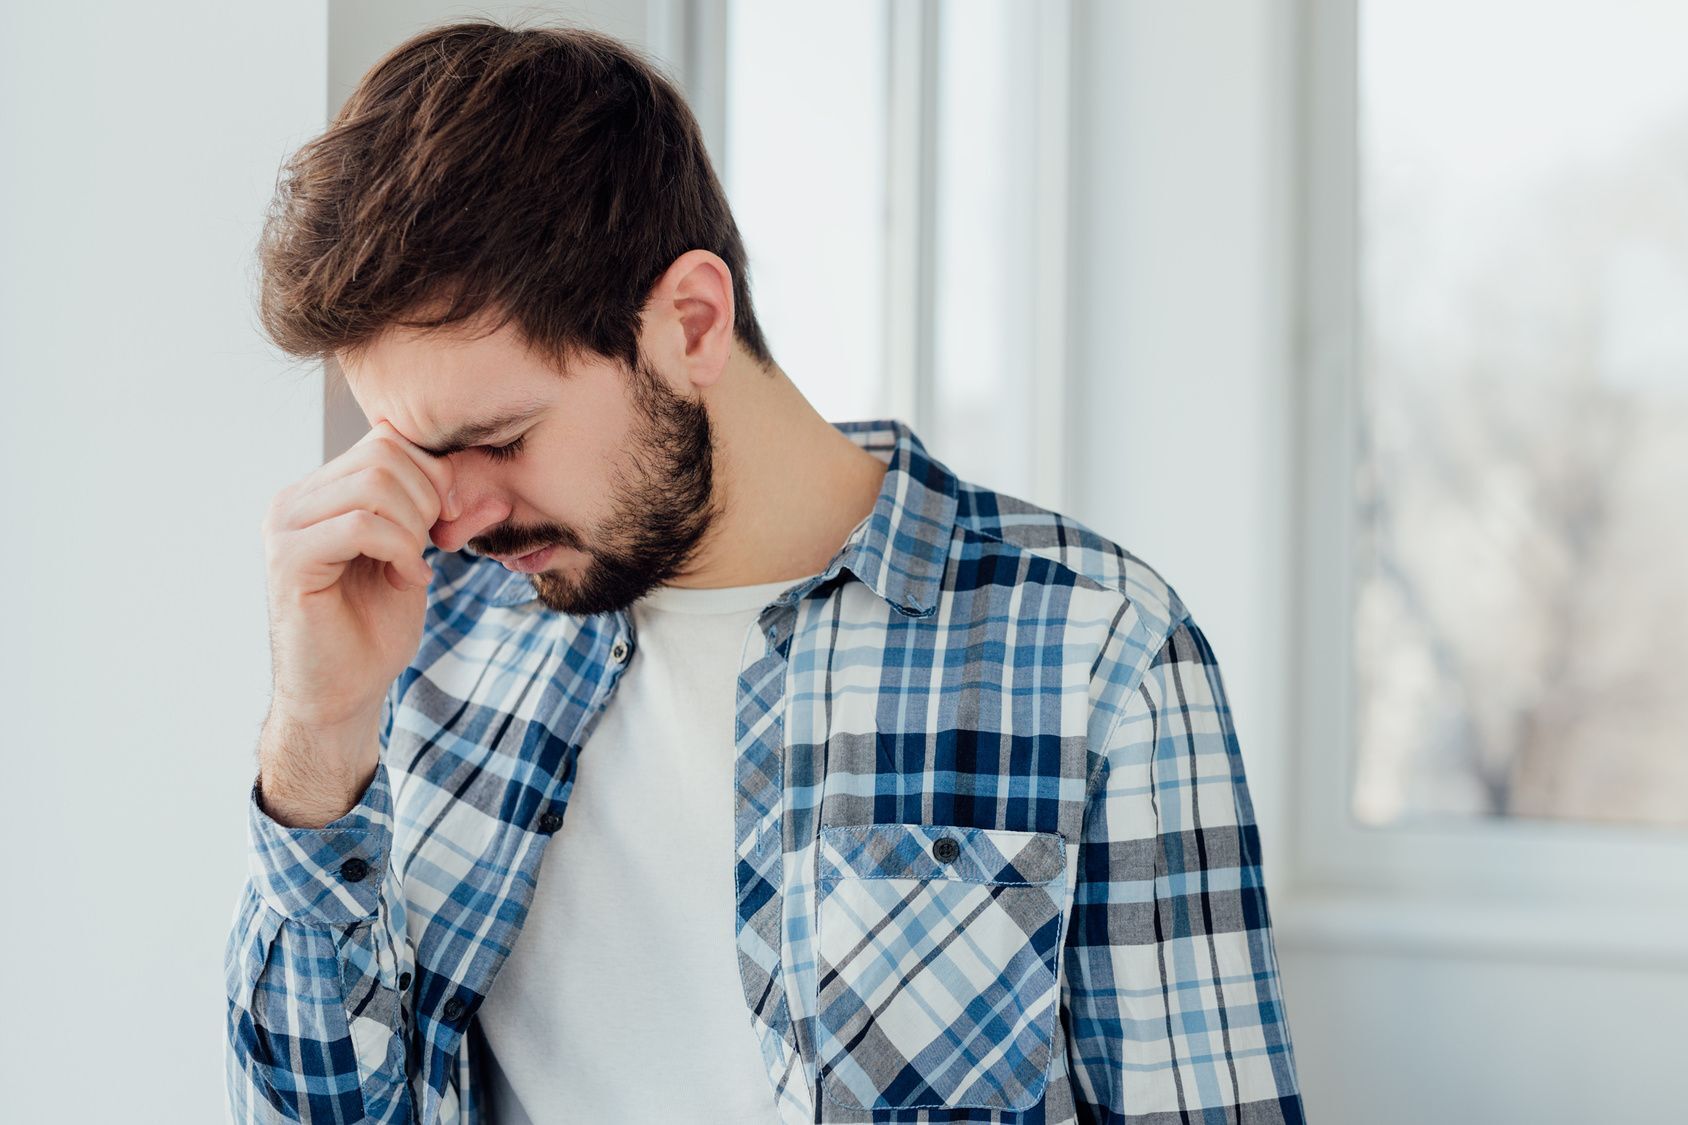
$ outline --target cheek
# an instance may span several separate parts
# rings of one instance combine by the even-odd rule
[[[616,388],[601,391],[594,385],[585,389],[587,398],[573,404],[564,416],[547,421],[537,443],[529,443],[533,455],[505,478],[517,495],[512,498],[519,508],[530,509],[532,517],[573,531],[587,542],[593,529],[604,526],[642,477],[625,402],[598,399]]]
[[[566,454],[558,453],[547,459],[536,457],[504,476],[514,513],[511,519],[526,526],[550,525],[572,533],[583,542],[591,530],[609,515],[613,507],[612,489],[617,487],[608,463],[583,459],[579,449],[570,449]]]

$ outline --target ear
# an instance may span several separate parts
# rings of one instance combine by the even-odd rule
[[[653,285],[641,316],[640,342],[642,350],[659,371],[683,372],[693,386],[704,387],[717,382],[733,347],[734,302],[732,273],[719,255],[697,248],[679,256]]]

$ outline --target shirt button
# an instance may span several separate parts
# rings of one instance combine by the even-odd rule
[[[628,652],[628,647],[623,639],[617,639],[614,644],[611,651],[611,656],[612,660],[618,663],[623,661],[626,657]]]
[[[455,1020],[461,1013],[464,1007],[463,1001],[459,998],[454,996],[447,1001],[443,1010],[443,1014],[446,1020]]]
[[[936,859],[943,863],[949,863],[955,860],[959,854],[959,844],[952,838],[946,836],[937,838],[933,845],[933,853]]]
[[[361,858],[353,857],[345,861],[339,868],[340,876],[350,882],[358,882],[365,878],[368,872],[368,864]]]
[[[561,826],[562,820],[561,815],[555,812],[547,812],[540,818],[539,825],[542,832],[553,833]]]
[[[398,986],[400,990],[408,990],[412,978],[410,973],[407,971],[401,973],[398,982]]]

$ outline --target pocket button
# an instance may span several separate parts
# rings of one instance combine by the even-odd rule
[[[941,863],[951,863],[958,857],[960,849],[956,840],[951,837],[944,836],[936,839],[933,845],[933,855]]]

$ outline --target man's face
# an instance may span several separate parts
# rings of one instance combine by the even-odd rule
[[[562,376],[523,345],[513,323],[479,339],[407,329],[390,330],[353,363],[343,363],[348,385],[371,425],[385,418],[403,437],[428,451],[440,450],[464,426],[520,412],[528,416],[492,432],[472,434],[473,444],[449,455],[463,512],[457,519],[437,521],[429,535],[439,548],[506,557],[558,544],[532,582],[543,605],[556,612],[593,614],[620,609],[685,569],[718,512],[714,502],[711,424],[703,402],[676,392],[662,375],[643,362],[633,375],[599,356]]]

